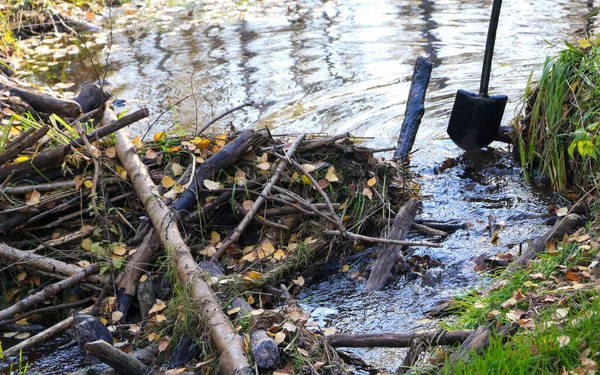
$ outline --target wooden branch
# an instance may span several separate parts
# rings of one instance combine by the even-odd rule
[[[286,226],[266,219],[258,215],[253,216],[253,220],[265,226],[278,229],[281,230],[288,231],[290,228]],[[234,200],[234,205],[237,212],[241,215],[245,216],[247,215],[249,211],[244,208],[239,202],[235,201]]]
[[[129,355],[114,347],[105,341],[103,340],[99,340],[91,342],[85,344],[85,350],[99,360],[113,368],[120,374],[141,375],[147,374],[150,370],[150,368],[137,359]]]
[[[366,242],[375,243],[394,245],[403,246],[418,246],[438,248],[442,247],[442,244],[420,241],[412,241],[396,240],[388,238],[380,238],[361,235],[350,232],[343,232],[332,230],[324,230],[323,233],[327,235],[336,236],[343,236],[352,239]]]
[[[525,267],[529,261],[535,259],[538,255],[546,250],[546,243],[559,240],[563,238],[565,234],[569,234],[573,232],[584,223],[584,218],[576,214],[569,214],[555,224],[554,227],[549,230],[541,236],[534,240],[533,242],[526,251],[509,265],[505,272],[508,273],[520,268]]]
[[[70,276],[84,270],[81,267],[25,251],[13,248],[3,243],[0,243],[0,259],[4,260],[7,262],[12,263],[36,270],[52,273],[58,273],[66,276]],[[111,285],[109,275],[90,275],[85,278],[86,281],[96,285],[105,286]]]
[[[234,140],[226,145],[198,167],[194,176],[194,181],[189,188],[185,190],[173,204],[172,207],[180,214],[191,210],[197,204],[197,192],[201,189],[204,179],[211,179],[215,173],[230,166],[245,154],[251,151],[257,146],[261,144],[266,138],[265,134],[251,129],[242,133]]]
[[[74,275],[66,279],[43,288],[41,291],[23,299],[9,307],[1,311],[0,312],[0,321],[11,317],[26,310],[31,307],[44,302],[49,298],[84,279],[90,275],[98,273],[100,269],[98,265],[90,265]]]
[[[257,211],[264,203],[265,199],[261,197],[258,197],[242,221],[228,238],[224,241],[222,245],[211,258],[212,261],[217,261],[224,252],[232,245],[237,242],[242,233],[252,220]],[[272,188],[278,181],[286,166],[286,163],[281,162],[276,169],[273,175],[262,191],[261,195],[269,195]],[[288,158],[292,157],[296,149],[301,143],[305,136],[305,134],[300,134],[292,144],[286,154]]]
[[[4,152],[0,154],[0,165],[5,163],[11,160],[28,148],[33,145],[46,134],[50,130],[49,126],[45,125],[39,129],[29,136],[23,139],[16,143],[11,147],[7,147]]]
[[[29,104],[36,111],[44,113],[54,113],[63,118],[74,118],[78,116],[82,113],[80,105],[76,102],[72,100],[67,100],[55,98],[47,95],[9,86],[9,91],[10,95],[19,97]]]
[[[428,226],[426,225],[420,224],[413,222],[410,227],[424,234],[432,236],[441,236],[443,237],[448,235],[448,233]]]
[[[496,332],[489,327],[483,326],[478,328],[463,342],[459,351],[453,354],[450,360],[453,362],[466,358],[471,353],[481,353],[489,346],[491,337],[501,337],[505,341],[511,336],[517,332],[519,328],[519,322],[512,322],[502,326]]]
[[[409,349],[400,367],[396,370],[396,374],[404,374],[408,372],[413,368],[419,357],[422,352],[427,349],[428,345],[423,339],[419,337],[415,337],[411,342]]]
[[[337,334],[326,336],[327,342],[333,347],[361,347],[365,348],[378,347],[409,347],[413,339],[420,338],[430,346],[439,345],[454,345],[464,342],[475,330],[469,330],[447,331],[443,330],[439,331],[405,334],[382,333],[378,334]]]
[[[145,208],[155,228],[159,234],[163,247],[171,259],[172,265],[180,282],[187,286],[186,290],[192,303],[196,305],[202,318],[203,326],[206,331],[210,332],[210,336],[216,348],[220,353],[219,363],[220,373],[226,375],[251,373],[251,368],[244,347],[243,341],[235,330],[209,286],[204,280],[204,273],[199,267],[184,241],[178,228],[175,214],[170,210],[162,200],[160,195],[149,174],[147,167],[143,164],[125,131],[119,131],[117,135],[116,148],[118,156],[133,184],[134,188]]]
[[[392,160],[397,161],[406,161],[411,151],[423,116],[425,111],[424,105],[425,97],[431,74],[432,68],[432,64],[429,58],[421,55],[417,59],[412,78],[405,113],[405,115],[398,141],[398,147],[395,152]]]
[[[0,167],[0,181],[4,180],[11,174],[13,174],[12,180],[16,177],[22,178],[30,173],[40,171],[48,167],[56,165],[60,165],[72,147],[80,147],[83,143],[82,138],[77,138],[65,145],[59,146],[47,151],[38,154],[31,159],[22,162],[6,165]],[[88,140],[93,140],[102,138],[113,133],[117,130],[132,124],[150,115],[148,109],[144,108],[125,116],[109,125],[103,127],[93,132],[87,136]]]
[[[375,264],[371,272],[364,291],[370,292],[381,289],[387,280],[390,272],[392,268],[401,257],[401,247],[397,244],[385,246],[381,247]],[[392,225],[389,235],[393,240],[401,240],[406,236],[415,217],[420,204],[418,200],[413,198],[403,205],[399,210]]]
[[[205,124],[196,134],[196,136],[198,136],[203,133],[206,129],[214,123],[231,113],[247,106],[251,106],[254,105],[254,101],[243,102],[242,104],[229,109],[218,115],[214,117]]]
[[[12,323],[30,316],[35,315],[58,311],[71,308],[77,307],[88,304],[92,301],[92,297],[87,297],[85,299],[69,303],[61,304],[37,309],[33,310],[23,313],[18,316],[13,318],[0,321],[0,326]]]
[[[63,331],[72,325],[73,321],[73,316],[71,316],[41,332],[9,348],[4,350],[3,354],[5,358],[11,356],[19,354],[20,351],[31,347],[47,340],[54,336]],[[81,313],[89,313],[93,307],[91,306],[81,311]]]
[[[315,141],[307,143],[302,148],[301,146],[301,150],[310,150],[318,148],[337,142],[338,140],[350,138],[351,134],[347,132],[340,134],[336,135],[326,138],[319,139]]]
[[[86,225],[79,231],[72,233],[67,234],[59,238],[55,239],[51,239],[44,243],[39,245],[34,249],[26,251],[30,252],[37,252],[41,250],[46,249],[49,247],[53,247],[65,244],[74,241],[79,240],[93,232],[94,227]]]

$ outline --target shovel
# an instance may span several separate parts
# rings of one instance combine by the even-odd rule
[[[496,33],[502,0],[494,0],[487,38],[479,94],[474,93],[463,90],[458,90],[447,131],[454,143],[464,150],[472,150],[484,147],[491,143],[497,136],[508,97],[504,95],[488,96],[488,90]]]

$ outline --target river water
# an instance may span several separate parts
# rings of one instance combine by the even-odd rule
[[[434,327],[436,323],[423,318],[425,311],[443,298],[485,285],[487,278],[475,272],[475,258],[507,251],[507,246],[527,240],[546,229],[542,222],[519,214],[546,214],[549,205],[563,203],[549,192],[525,183],[506,146],[498,144],[477,153],[464,153],[448,139],[445,131],[457,88],[477,91],[491,6],[491,0],[323,0],[236,2],[223,0],[158,3],[133,1],[113,11],[113,44],[108,65],[100,54],[95,60],[100,72],[108,67],[107,78],[117,99],[124,99],[128,107],[149,106],[153,119],[132,129],[138,135],[168,129],[191,130],[227,108],[251,100],[257,104],[234,113],[211,130],[268,126],[277,134],[349,132],[364,137],[370,146],[390,146],[396,143],[403,117],[414,62],[419,54],[428,54],[434,65],[426,103],[426,110],[411,161],[424,196],[422,218],[454,219],[472,224],[448,237],[442,249],[417,251],[417,255],[439,263],[437,283],[428,285],[420,280],[399,279],[373,295],[362,294],[365,281],[346,274],[335,274],[308,287],[302,297],[305,307],[313,312],[314,321],[340,332],[407,332]],[[599,1],[539,0],[514,0],[503,3],[489,94],[505,94],[510,97],[503,122],[507,126],[519,108],[522,93],[532,71],[538,71],[546,56],[561,48],[565,40],[577,40],[592,23],[585,18]],[[78,84],[95,79],[88,59],[61,62],[32,78],[41,83],[56,84],[61,78]],[[378,368],[393,371],[402,361],[402,351],[394,349],[348,350]],[[492,245],[486,228],[490,214],[502,225],[498,243]],[[29,373],[61,374],[60,365],[49,371],[48,358],[31,364]],[[450,158],[455,166],[440,172],[437,167]]]

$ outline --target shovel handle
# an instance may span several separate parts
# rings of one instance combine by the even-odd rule
[[[488,89],[490,77],[496,34],[500,13],[502,2],[502,0],[494,0],[487,37],[485,54],[483,63],[482,74],[479,92],[481,96],[488,97]]]

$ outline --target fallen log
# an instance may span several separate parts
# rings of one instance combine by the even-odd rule
[[[28,317],[34,315],[42,314],[47,313],[54,312],[66,309],[77,307],[88,304],[93,301],[91,296],[82,300],[68,303],[61,304],[33,310],[21,314],[17,317],[0,321],[0,326],[6,325]]]
[[[204,280],[204,273],[199,267],[182,237],[177,225],[176,215],[170,210],[162,200],[149,174],[147,167],[143,164],[125,131],[118,131],[117,135],[116,148],[118,156],[133,184],[134,188],[145,208],[155,228],[159,234],[163,247],[169,255],[178,278],[181,283],[187,287],[191,301],[198,306],[204,327],[210,334],[211,339],[220,354],[219,363],[220,373],[227,375],[253,373],[244,348],[243,341],[236,331],[210,288]],[[206,163],[213,159],[211,157]]]
[[[21,300],[9,307],[1,311],[0,312],[0,322],[26,310],[31,307],[44,302],[49,298],[56,295],[63,290],[77,283],[90,275],[97,274],[100,270],[99,266],[95,265],[91,265],[89,266],[70,277],[61,281],[43,288],[41,291]]]
[[[32,269],[39,271],[44,271],[48,273],[56,273],[67,276],[70,276],[83,270],[83,268],[76,265],[70,264],[40,255],[25,251],[13,248],[3,243],[0,243],[0,259],[10,263],[14,263]],[[88,282],[96,285],[105,286],[111,285],[109,275],[89,275],[84,279]]]
[[[123,374],[140,375],[144,375],[149,372],[150,368],[137,359],[125,353],[104,341],[105,340],[96,340],[98,341],[90,342],[85,344],[85,351],[114,369],[119,373]]]
[[[486,326],[479,327],[471,333],[467,339],[463,342],[459,351],[453,354],[450,360],[453,362],[463,359],[472,353],[482,353],[489,345],[491,339],[497,337],[502,338],[503,342],[507,341],[509,337],[515,334],[519,328],[519,322],[512,322],[502,326],[496,331]]]
[[[546,250],[546,243],[562,239],[564,235],[572,233],[585,222],[582,216],[575,214],[569,214],[555,224],[554,226],[541,236],[535,239],[528,249],[509,265],[505,272],[511,272],[517,269],[525,267],[529,261],[535,259],[538,255]]]
[[[441,345],[455,345],[464,342],[475,330],[469,330],[447,331],[443,330],[439,331],[405,334],[382,333],[378,334],[335,334],[326,336],[328,344],[334,347],[360,347],[364,348],[379,347],[409,347],[414,339],[418,338],[426,342],[428,346]]]
[[[430,80],[432,68],[432,64],[430,59],[421,55],[417,59],[412,78],[405,113],[404,119],[398,141],[398,146],[392,159],[394,161],[398,161],[405,162],[409,155],[413,147],[420,124],[425,111],[424,104],[427,88]]]
[[[379,253],[375,264],[369,276],[365,289],[365,291],[369,292],[381,289],[387,280],[391,270],[398,260],[402,258],[400,245],[386,245],[380,247]],[[420,206],[420,202],[413,198],[403,205],[399,210],[395,218],[389,233],[388,238],[396,240],[403,240],[407,234]]]
[[[43,342],[63,331],[71,326],[73,322],[73,316],[71,316],[41,332],[9,348],[4,350],[3,354],[5,358],[15,355],[19,354],[20,351],[26,349]],[[81,313],[88,313],[92,310],[92,306],[91,306],[81,311]]]
[[[9,87],[9,95],[19,97],[30,105],[36,111],[44,113],[53,113],[63,118],[75,118],[82,114],[81,106],[76,101],[55,98],[50,96],[14,87]]]

